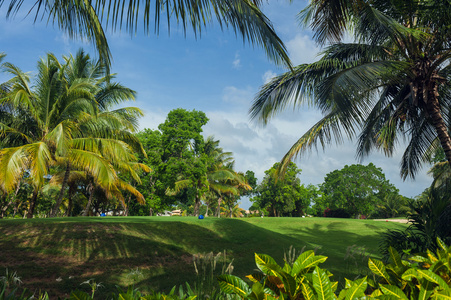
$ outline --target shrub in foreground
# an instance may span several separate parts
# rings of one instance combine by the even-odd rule
[[[429,251],[424,255],[413,256],[406,260],[402,260],[398,252],[393,248],[389,249],[390,261],[387,265],[377,259],[369,259],[368,265],[375,279],[365,277],[353,281],[346,279],[345,287],[337,294],[338,281],[331,281],[332,273],[318,266],[328,258],[320,255],[315,255],[313,251],[307,251],[302,254],[291,264],[285,262],[283,267],[279,266],[272,257],[262,254],[255,254],[255,261],[258,271],[246,277],[253,282],[251,286],[238,277],[231,275],[219,275],[220,288],[226,293],[238,295],[243,299],[358,299],[365,298],[388,299],[451,299],[451,247],[447,247],[439,240],[440,249],[435,253]]]

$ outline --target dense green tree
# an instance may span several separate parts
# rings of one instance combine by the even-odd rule
[[[450,124],[449,111],[450,106],[451,54],[449,41],[451,36],[451,10],[450,1],[436,0],[421,1],[411,0],[376,0],[372,1],[350,0],[339,1],[329,0],[313,0],[300,15],[301,22],[312,27],[316,39],[322,44],[331,42],[317,62],[298,66],[294,70],[276,77],[261,89],[251,109],[251,116],[265,123],[278,112],[292,105],[297,106],[306,103],[321,110],[324,116],[296,142],[282,160],[281,169],[285,169],[293,157],[319,143],[323,146],[334,141],[341,142],[344,134],[350,137],[359,136],[357,151],[359,158],[367,155],[374,149],[381,150],[388,156],[392,155],[399,140],[405,138],[408,142],[401,163],[401,177],[414,176],[423,162],[428,151],[442,146],[448,162],[451,162],[451,141],[448,130]],[[354,37],[355,43],[343,43],[342,38],[347,30]]]
[[[255,178],[255,174],[253,171],[249,170],[247,170],[244,175],[246,181],[251,188],[243,193],[242,194],[241,196],[252,196],[252,195],[255,191],[258,185],[258,180],[256,176]]]
[[[323,195],[320,201],[321,205],[325,205],[330,209],[343,209],[353,216],[363,215],[367,216],[374,212],[377,205],[382,205],[384,202],[384,198],[394,193],[398,193],[397,189],[386,179],[381,169],[371,163],[366,166],[357,164],[346,166],[340,170],[336,170],[327,174],[321,188]]]
[[[192,212],[197,215],[200,211],[202,200],[206,203],[205,211],[207,215],[209,209],[215,207],[219,216],[219,208],[226,202],[235,205],[238,195],[243,191],[250,188],[246,183],[243,175],[234,171],[232,153],[224,151],[219,145],[220,141],[211,137],[205,138],[201,135],[202,127],[208,120],[203,112],[176,109],[170,112],[165,122],[159,125],[159,130],[154,130],[147,129],[137,134],[147,154],[147,158],[141,156],[141,161],[150,166],[153,171],[143,179],[143,183],[137,187],[142,192],[146,199],[147,211],[168,209],[174,205],[181,205],[188,209],[192,204]],[[138,213],[144,209],[136,207],[134,211]]]
[[[139,20],[142,20],[142,24],[146,33],[153,31],[159,33],[160,22],[165,16],[169,30],[171,26],[171,20],[181,24],[185,33],[190,26],[196,36],[200,36],[203,27],[207,27],[216,19],[222,29],[231,27],[236,34],[241,36],[243,40],[255,45],[261,46],[266,52],[269,58],[277,63],[289,65],[290,63],[285,47],[275,33],[271,23],[259,8],[262,1],[258,0],[196,1],[187,0],[179,1],[168,1],[156,0],[152,6],[151,1],[108,1],[104,0],[86,1],[70,1],[66,0],[54,1],[35,0],[30,3],[15,0],[5,1],[1,0],[0,7],[7,6],[7,17],[15,14],[21,10],[26,10],[29,14],[35,11],[35,20],[47,19],[49,23],[53,23],[68,33],[70,37],[81,37],[86,38],[96,45],[101,59],[108,67],[110,62],[110,52],[104,30],[104,24],[109,25],[113,31],[124,28],[132,35],[136,34]]]
[[[284,216],[299,216],[303,215],[304,211],[310,204],[310,200],[305,192],[305,187],[300,183],[300,179],[297,177],[301,171],[295,164],[291,162],[288,167],[285,176],[281,180],[277,175],[277,168],[279,167],[279,163],[275,163],[269,170],[265,171],[265,176],[256,190],[256,196],[250,199],[259,207],[266,210],[269,214],[269,216],[277,217]]]
[[[150,173],[142,175],[142,183],[137,186],[137,188],[143,195],[145,199],[145,205],[137,205],[133,203],[130,208],[130,215],[148,215],[152,216],[155,212],[160,212],[168,208],[165,204],[165,196],[164,194],[166,189],[160,179],[159,167],[162,162],[162,158],[163,150],[161,141],[162,133],[158,130],[145,129],[137,134],[136,135],[142,144],[147,156],[145,156],[138,154],[141,162],[149,166],[152,170]]]
[[[207,171],[207,157],[203,154],[204,146],[204,139],[201,134],[202,128],[209,120],[204,113],[196,110],[190,111],[181,108],[170,111],[165,122],[159,125],[159,129],[162,133],[162,146],[163,150],[162,159],[162,163],[158,167],[160,174],[162,174],[162,181],[167,187],[165,192],[167,196],[179,196],[179,201],[181,196],[186,199],[184,201],[194,202],[194,212],[197,216],[200,205],[202,196],[208,190]]]
[[[292,214],[298,216],[304,214],[308,214],[322,216],[323,209],[321,212],[321,214],[317,214],[312,208],[312,206],[305,206],[306,204],[311,205],[316,202],[322,197],[322,193],[319,188],[319,187],[312,184],[308,184],[307,186],[301,185],[302,189],[300,191],[300,198],[304,200],[296,202],[296,207]]]

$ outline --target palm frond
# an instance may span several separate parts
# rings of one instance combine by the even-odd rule
[[[2,190],[6,192],[10,192],[14,190],[16,184],[20,178],[22,178],[24,171],[27,169],[28,165],[27,153],[25,151],[23,147],[16,147],[14,148],[5,148],[0,151],[0,185]]]
[[[96,100],[101,110],[104,111],[111,109],[114,106],[122,103],[126,101],[135,100],[136,96],[136,91],[130,89],[118,83],[113,83],[109,82],[96,93]]]
[[[399,48],[406,48],[408,39],[413,40],[411,39],[424,40],[427,36],[427,34],[420,30],[409,28],[400,23],[396,20],[370,5],[364,5],[355,18],[356,22],[354,30],[356,39],[364,43],[368,43],[372,45],[379,45],[389,40],[393,43],[396,43]]]
[[[92,152],[76,149],[71,149],[68,155],[68,158],[73,166],[77,169],[84,170],[93,177],[95,181],[98,185],[104,189],[112,189],[115,183],[117,176],[113,166],[106,160],[101,156]]]
[[[261,46],[266,52],[269,58],[278,64],[291,65],[285,46],[275,32],[271,23],[255,4],[253,1],[247,0],[207,0],[197,1],[185,0],[169,1],[156,0],[153,7],[150,1],[146,1],[144,5],[140,5],[142,1],[128,0],[108,1],[104,0],[90,1],[62,1],[50,2],[42,0],[36,0],[35,6],[35,20],[48,14],[48,21],[55,23],[62,29],[66,31],[71,38],[84,36],[96,45],[100,57],[106,66],[110,66],[110,52],[101,21],[104,17],[106,21],[106,26],[110,25],[113,30],[124,27],[132,34],[136,33],[139,20],[141,17],[146,32],[150,31],[153,25],[155,32],[158,33],[162,14],[164,14],[169,28],[171,20],[175,19],[177,23],[181,24],[185,32],[189,26],[196,35],[201,33],[201,28],[205,27],[215,18],[221,27],[230,27],[246,41],[254,45]],[[13,15],[20,10],[24,1],[10,1],[7,12],[7,16]]]
[[[33,183],[37,189],[41,188],[44,183],[44,176],[48,174],[48,169],[53,160],[51,153],[46,143],[42,142],[36,142],[38,143],[28,144],[22,147],[24,152],[28,157],[28,170]]]
[[[404,179],[408,177],[415,178],[415,175],[421,167],[423,162],[426,162],[426,154],[432,143],[433,143],[437,136],[436,132],[433,126],[427,120],[423,120],[423,121],[417,124],[413,127],[410,133],[410,141],[403,155],[401,162],[401,177]]]
[[[314,33],[314,38],[319,44],[324,45],[327,41],[334,42],[339,42],[343,38],[344,34],[349,28],[349,22],[351,18],[365,2],[361,0],[354,0],[350,1],[342,0],[335,1],[323,0],[313,0],[306,8],[299,13],[298,17],[300,22],[305,26],[310,25]]]
[[[130,193],[135,196],[139,204],[145,204],[145,199],[143,195],[134,187],[126,182],[122,180],[118,179],[116,183],[116,186],[121,190],[126,191]]]
[[[352,130],[352,126],[346,123],[349,121],[345,118],[341,119],[340,111],[334,111],[323,118],[309,129],[289,150],[284,156],[279,164],[278,171],[279,176],[282,177],[290,162],[301,154],[307,150],[311,150],[313,147],[318,148],[318,141],[324,149],[326,144],[330,144],[334,139],[337,144],[342,143],[342,127],[348,127],[348,130]],[[345,126],[340,126],[342,121]]]

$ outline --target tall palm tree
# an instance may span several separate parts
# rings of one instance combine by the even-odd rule
[[[100,57],[107,67],[110,65],[110,52],[104,30],[104,25],[110,26],[113,31],[124,27],[133,35],[137,33],[138,22],[142,21],[145,33],[153,31],[158,34],[161,20],[165,17],[169,28],[172,20],[182,25],[185,32],[191,27],[194,33],[200,36],[203,28],[215,21],[223,28],[231,27],[235,33],[251,44],[261,46],[266,52],[269,58],[279,64],[290,65],[290,61],[286,52],[286,48],[276,34],[271,23],[259,8],[262,2],[261,0],[219,0],[197,1],[188,0],[174,1],[155,0],[153,4],[150,0],[142,1],[123,0],[115,1],[98,0],[92,1],[74,1],[70,0],[54,1],[36,0],[27,7],[23,7],[25,1],[12,0],[8,1],[0,0],[0,8],[7,5],[7,17],[12,16],[22,9],[28,10],[29,14],[34,11],[36,20],[46,17],[50,23],[56,24],[68,33],[71,38],[80,35],[87,38],[96,45]]]
[[[357,155],[362,158],[374,149],[382,150],[388,156],[392,155],[398,141],[403,138],[409,141],[401,162],[401,177],[414,176],[430,151],[443,147],[449,164],[451,161],[451,141],[449,133],[451,94],[451,49],[450,40],[451,10],[446,2],[435,0],[428,1],[406,0],[375,0],[371,1],[353,0],[334,1],[330,0],[313,0],[301,14],[301,20],[312,27],[318,42],[323,44],[328,41],[336,42],[325,48],[319,61],[295,67],[294,72],[288,72],[275,78],[261,89],[250,110],[251,116],[265,123],[276,114],[290,105],[297,106],[307,103],[320,109],[324,116],[294,144],[282,160],[281,171],[286,168],[290,160],[301,152],[320,143],[323,147],[334,140],[341,142],[344,134],[350,137],[358,136]],[[341,39],[346,29],[351,29],[356,43],[341,43]]]
[[[75,57],[71,56],[65,58],[66,63],[64,69],[63,68],[65,80],[69,86],[81,80],[86,80],[93,83],[93,88],[92,92],[98,109],[96,114],[85,113],[78,121],[79,131],[83,134],[72,138],[72,146],[81,150],[88,150],[99,154],[110,162],[116,170],[125,166],[128,167],[127,172],[139,179],[134,170],[130,168],[129,161],[136,161],[137,159],[129,150],[130,145],[138,152],[145,153],[139,141],[132,133],[138,129],[138,118],[143,115],[140,109],[133,107],[128,107],[112,110],[113,106],[135,98],[135,92],[117,83],[113,83],[114,74],[107,74],[105,66],[99,61],[93,61],[83,50],[79,50]],[[65,160],[66,168],[65,175],[61,184],[61,191],[50,216],[55,216],[61,203],[71,168],[71,160]],[[121,149],[121,153],[114,153],[110,149]],[[143,165],[139,165],[146,170],[149,169]],[[107,188],[116,187],[114,185]]]
[[[34,187],[33,196],[31,200],[27,217],[32,218],[37,197],[50,167],[55,164],[64,165],[66,172],[66,183],[71,169],[83,170],[95,178],[98,185],[110,191],[115,185],[117,176],[112,162],[133,161],[134,157],[128,144],[115,138],[111,133],[123,128],[118,123],[118,118],[105,118],[96,98],[99,87],[96,78],[87,77],[71,78],[66,71],[73,67],[70,59],[62,64],[51,53],[38,62],[38,73],[34,86],[30,86],[30,76],[8,62],[3,65],[6,72],[15,76],[4,85],[8,91],[7,96],[2,99],[2,104],[13,121],[9,123],[0,122],[0,136],[12,147],[4,148],[0,151],[0,188],[8,192],[13,190],[25,172],[29,173]],[[64,183],[57,203],[59,207],[64,189]],[[57,209],[53,209],[52,215],[56,214]]]
[[[219,147],[219,140],[215,141],[213,136],[209,136],[205,142],[204,150],[208,157],[210,162],[207,171],[208,188],[209,192],[205,194],[208,196],[208,200],[212,200],[215,196],[217,200],[217,208],[216,215],[220,218],[220,208],[225,196],[228,195],[237,195],[239,191],[233,183],[238,179],[237,174],[233,169],[233,164],[234,160],[231,152],[224,152],[223,148]]]

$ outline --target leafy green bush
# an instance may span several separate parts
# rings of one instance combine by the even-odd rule
[[[451,249],[438,239],[439,250],[435,254],[430,251],[425,255],[412,256],[407,260],[402,260],[398,252],[393,248],[389,248],[390,258],[390,263],[386,264],[379,260],[369,259],[368,264],[369,268],[374,275],[374,279],[364,277],[353,281],[346,279],[345,287],[337,294],[338,283],[331,280],[332,274],[325,270],[318,266],[328,258],[320,255],[315,255],[313,251],[305,251],[291,264],[286,261],[283,267],[279,266],[272,257],[262,254],[255,254],[255,262],[259,271],[246,277],[253,282],[252,287],[238,277],[230,275],[222,275],[218,277],[221,289],[226,293],[238,295],[243,299],[344,299],[376,298],[381,299],[451,299]]]
[[[399,252],[403,252],[409,250],[413,253],[425,252],[427,249],[431,250],[436,249],[440,246],[436,242],[438,238],[442,240],[447,244],[451,244],[451,193],[444,193],[440,190],[436,189],[431,189],[427,195],[424,201],[411,202],[410,205],[413,213],[409,214],[408,218],[411,224],[405,231],[397,230],[389,230],[382,234],[383,238],[380,248],[381,253],[388,257],[388,251],[389,247],[393,247]]]

